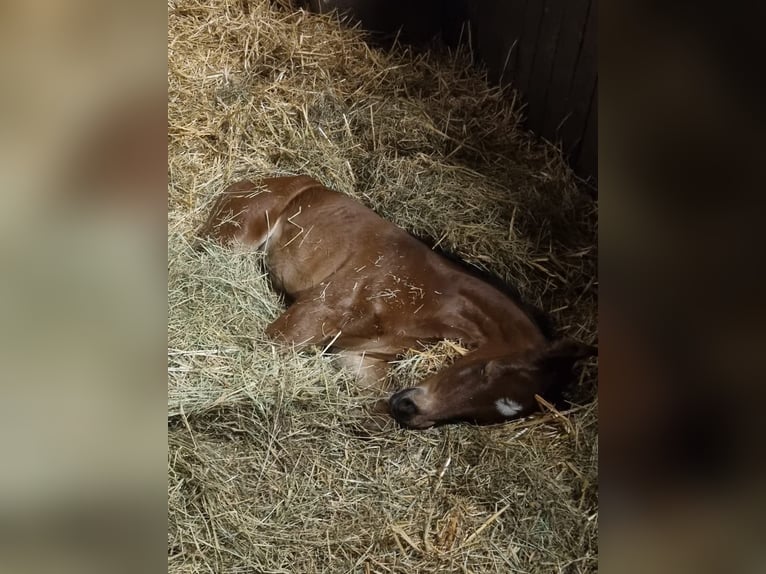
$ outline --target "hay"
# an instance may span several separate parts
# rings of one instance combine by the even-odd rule
[[[388,54],[367,47],[360,32],[341,27],[332,17],[311,15],[266,1],[170,1],[168,62],[169,206],[169,388],[169,572],[588,572],[596,570],[597,516],[597,426],[594,367],[589,365],[573,394],[576,405],[563,421],[551,414],[497,427],[450,426],[418,433],[392,427],[370,435],[360,434],[357,410],[371,399],[355,394],[351,374],[337,369],[319,349],[298,354],[275,347],[263,338],[263,328],[280,314],[283,304],[270,287],[259,256],[213,248],[201,254],[190,249],[194,233],[215,194],[234,178],[303,172],[366,203],[383,216],[514,283],[526,299],[548,310],[563,333],[593,343],[596,330],[595,253],[595,206],[581,193],[559,153],[524,133],[512,95],[487,86],[482,75],[469,67],[466,53],[414,55],[400,47]],[[406,355],[394,368],[393,385],[409,384],[460,352],[450,343]]]

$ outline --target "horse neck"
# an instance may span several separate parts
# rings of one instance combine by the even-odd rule
[[[464,332],[462,339],[477,351],[481,350],[482,354],[502,350],[504,354],[526,351],[541,346],[545,343],[545,337],[539,327],[521,307],[508,296],[492,286],[478,280],[471,280],[460,292],[461,304],[456,307],[462,310],[451,319],[455,319],[454,326]]]

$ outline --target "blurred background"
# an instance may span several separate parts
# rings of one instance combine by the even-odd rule
[[[757,62],[763,52],[751,22],[758,21],[755,10],[739,3],[723,5],[630,1],[603,7],[600,22],[600,282],[600,377],[601,563],[608,572],[760,572],[766,570],[766,558],[758,524],[763,511],[762,373],[759,349],[764,349],[763,315],[760,229],[764,114],[760,103],[762,72]]]
[[[54,3],[5,2],[0,7],[0,199],[0,443],[6,459],[0,467],[0,571],[81,572],[162,566],[166,544],[166,392],[163,359],[166,330],[165,268],[166,96],[166,7],[142,2],[71,1]],[[600,442],[602,479],[601,560],[606,572],[763,572],[766,568],[760,523],[763,511],[762,380],[762,208],[760,169],[764,165],[761,46],[755,29],[762,7],[624,1],[604,6],[598,16],[600,65],[598,198],[601,218]]]
[[[0,5],[0,261],[0,451],[5,456],[0,468],[0,572],[79,572],[136,571],[146,556],[154,566],[163,568],[165,549],[166,492],[165,355],[166,298],[165,294],[166,66],[165,7],[142,2],[77,1],[57,2],[5,2]]]

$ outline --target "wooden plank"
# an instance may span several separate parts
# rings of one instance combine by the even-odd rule
[[[343,14],[349,15],[351,22],[361,22],[363,28],[371,32],[376,40],[388,40],[398,37],[404,43],[426,43],[439,34],[441,23],[441,0],[419,0],[415,2],[408,0],[309,0],[309,6],[313,11],[328,12],[336,8]]]
[[[597,76],[597,0],[592,0],[582,43],[568,97],[568,114],[561,126],[559,134],[563,144],[564,151],[570,154],[576,151],[584,135],[593,92],[596,84]]]
[[[537,40],[546,0],[529,0],[527,3],[523,21],[524,28],[519,45],[518,64],[514,74],[515,81],[514,82],[516,88],[521,92],[523,96],[526,96],[534,64],[535,54],[537,46]]]
[[[509,79],[513,77],[513,72],[516,67],[519,41],[524,25],[523,14],[528,0],[510,0],[505,2],[485,2],[473,1],[469,3],[469,14],[473,25],[474,43],[477,58],[486,65],[490,81],[507,84]]]
[[[559,136],[558,127],[569,112],[569,95],[584,34],[591,0],[568,0],[561,25],[548,91],[546,96],[545,115],[540,133],[544,137],[550,141],[555,142]]]
[[[592,95],[585,131],[576,159],[572,163],[575,171],[583,177],[591,180],[591,182],[597,186],[598,169],[598,82],[596,81]]]
[[[502,59],[500,79],[502,85],[507,85],[515,79],[518,66],[519,48],[524,28],[524,16],[528,3],[537,0],[508,0],[509,8],[507,19],[494,22],[494,26],[505,30],[505,39],[501,53]]]
[[[526,95],[528,103],[527,114],[527,126],[538,135],[542,135],[542,131],[547,102],[546,101],[559,34],[566,5],[575,0],[548,0],[545,5],[539,32],[534,62]]]
[[[455,49],[464,38],[468,38],[468,28],[471,18],[469,0],[451,0],[442,4],[441,21],[441,33],[442,41],[448,46]]]

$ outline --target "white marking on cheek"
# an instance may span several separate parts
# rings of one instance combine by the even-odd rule
[[[502,398],[495,401],[495,405],[499,413],[506,417],[510,417],[515,415],[519,413],[523,409],[522,405],[508,398]]]

